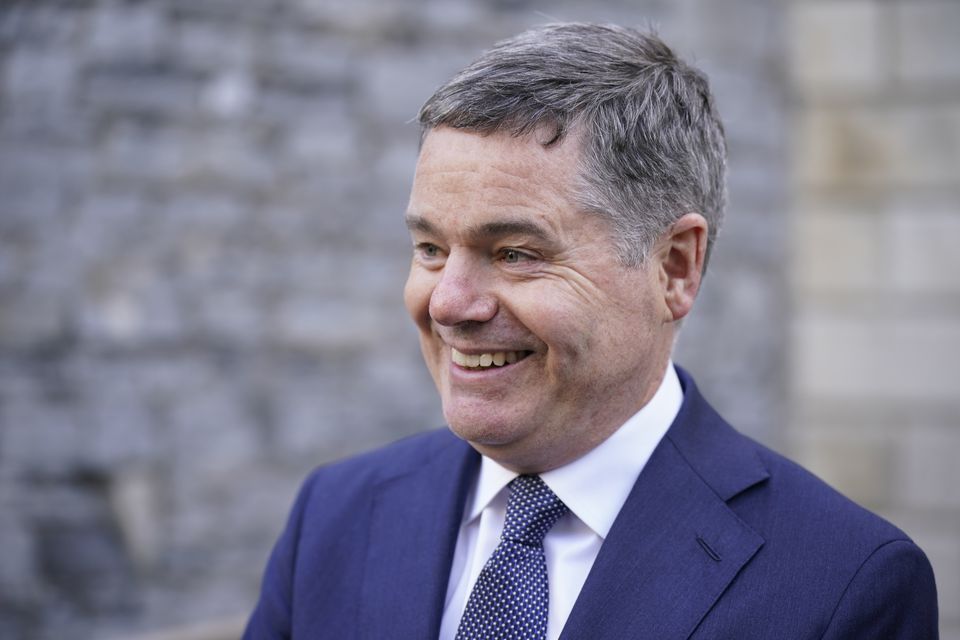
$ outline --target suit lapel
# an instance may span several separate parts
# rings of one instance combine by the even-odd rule
[[[674,424],[645,467],[607,537],[562,633],[562,640],[590,637],[605,638],[688,638],[722,593],[763,544],[763,539],[737,517],[725,502],[745,489],[767,479],[766,471],[745,441],[717,416],[699,395],[691,380],[681,372],[685,388],[684,405]]]
[[[469,445],[451,436],[451,443],[427,462],[399,476],[387,479],[377,486],[371,516],[370,535],[360,609],[361,638],[434,638],[438,636],[449,572],[465,501],[478,467],[479,457]]]

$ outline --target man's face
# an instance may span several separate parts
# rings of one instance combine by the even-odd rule
[[[673,318],[663,300],[663,274],[657,267],[627,268],[619,262],[608,222],[577,210],[571,193],[577,169],[578,140],[571,135],[560,144],[545,148],[531,136],[515,137],[500,133],[484,135],[441,127],[427,134],[418,162],[407,217],[415,251],[405,291],[405,305],[419,328],[423,355],[439,391],[450,428],[484,454],[517,471],[542,472],[568,463],[595,447],[651,398],[662,377],[671,347]]]

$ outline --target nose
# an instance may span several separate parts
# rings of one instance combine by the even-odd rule
[[[429,308],[430,317],[439,324],[446,326],[456,326],[471,322],[483,323],[490,320],[496,315],[498,308],[497,300],[480,266],[470,264],[469,260],[452,255],[447,259],[440,277],[430,295]]]

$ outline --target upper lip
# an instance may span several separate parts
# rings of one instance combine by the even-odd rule
[[[529,351],[529,349],[508,347],[463,347],[452,345],[448,345],[453,349],[465,355],[480,355],[488,353],[511,352],[522,352]]]

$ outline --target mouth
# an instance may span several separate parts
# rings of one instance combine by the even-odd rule
[[[514,364],[530,355],[532,351],[499,351],[482,353],[468,354],[463,353],[451,347],[451,356],[453,363],[468,369],[480,370],[501,367]]]

